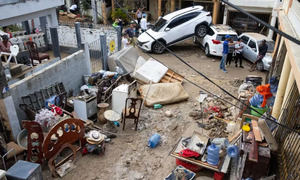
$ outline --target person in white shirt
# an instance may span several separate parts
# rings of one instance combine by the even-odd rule
[[[241,39],[239,39],[235,45],[235,54],[236,52],[235,61],[235,66],[238,67],[238,61],[239,59],[240,68],[244,68],[242,65],[242,57],[243,45],[241,43]]]
[[[127,33],[124,33],[122,39],[122,43],[123,49],[129,47],[130,43],[129,38]]]
[[[70,9],[69,7],[70,12],[75,14],[77,10],[77,6],[78,5],[74,4],[72,5],[71,5]]]
[[[140,22],[141,31],[144,32],[147,30],[147,22],[146,17],[144,14]]]

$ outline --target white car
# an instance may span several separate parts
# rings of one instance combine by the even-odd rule
[[[239,39],[242,39],[243,49],[242,54],[244,58],[252,62],[254,62],[258,59],[257,58],[259,51],[259,45],[261,44],[262,40],[266,40],[266,44],[268,45],[268,49],[267,53],[260,63],[257,64],[257,69],[260,70],[269,70],[270,66],[272,63],[272,54],[274,50],[274,48],[275,42],[267,37],[261,34],[257,33],[242,33],[239,37]]]
[[[211,16],[209,12],[204,11],[202,6],[193,6],[176,11],[169,14],[159,19],[152,28],[141,34],[138,38],[138,46],[145,51],[157,53],[163,53],[165,49],[163,45],[169,46],[185,39],[191,37],[195,35],[199,37],[203,37],[207,34],[208,28],[210,25],[212,20]],[[159,42],[155,41],[154,39],[158,40]]]
[[[218,25],[211,25],[208,30],[207,35],[203,38],[194,37],[194,42],[196,43],[200,43],[200,44],[204,49],[206,56],[212,56],[210,55],[218,56],[222,56],[223,47],[223,43],[226,35],[230,35],[230,36],[233,40],[235,43],[238,39],[238,35],[235,30],[230,27],[231,26],[220,24],[216,24]]]

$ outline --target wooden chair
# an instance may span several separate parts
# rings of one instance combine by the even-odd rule
[[[38,48],[36,43],[32,41],[27,41],[26,44],[28,51],[29,49],[30,59],[31,57],[32,66],[34,66],[34,60],[38,60],[39,62],[40,64],[42,60],[47,59],[49,60],[50,58],[48,54],[46,53],[40,53],[38,52]]]
[[[122,112],[122,117],[123,129],[124,131],[125,127],[126,119],[134,119],[135,126],[135,130],[137,130],[138,123],[140,114],[141,107],[142,105],[142,101],[144,101],[140,98],[127,98],[125,103],[125,107]]]

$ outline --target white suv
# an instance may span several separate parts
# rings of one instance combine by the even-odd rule
[[[169,46],[185,39],[191,37],[195,35],[199,37],[203,37],[206,35],[212,19],[210,13],[203,10],[203,6],[193,6],[176,11],[169,14],[159,19],[152,28],[141,34],[138,38],[138,46],[142,49],[146,51],[151,51],[155,53],[163,53],[165,49],[161,44],[161,43],[167,46]],[[156,42],[153,38],[157,39],[160,42]],[[151,36],[147,35],[148,32]]]
[[[218,25],[211,25],[208,30],[207,34],[204,38],[200,38],[194,37],[194,42],[196,43],[200,43],[200,45],[204,48],[206,56],[212,56],[210,55],[218,56],[222,56],[223,47],[223,43],[226,35],[230,35],[234,42],[238,40],[238,35],[235,30],[233,30],[230,26],[221,24],[216,24]]]

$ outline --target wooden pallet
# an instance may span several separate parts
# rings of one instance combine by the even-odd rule
[[[160,83],[173,83],[178,82],[182,83],[184,78],[184,77],[180,75],[169,69],[167,72],[160,81]]]

